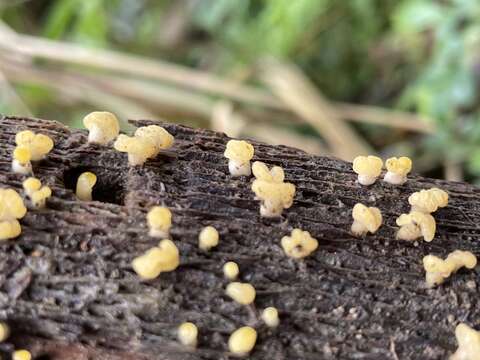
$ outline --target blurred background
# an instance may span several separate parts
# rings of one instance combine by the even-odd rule
[[[226,132],[229,136],[254,138],[274,144],[291,145],[315,154],[331,155],[350,160],[358,154],[405,155],[412,157],[415,171],[429,176],[480,183],[480,0],[98,0],[0,0],[0,113],[55,119],[78,128],[84,115],[95,110],[111,111],[121,118],[126,131],[128,118],[161,118],[169,121]]]

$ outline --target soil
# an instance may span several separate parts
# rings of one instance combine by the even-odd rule
[[[395,186],[379,181],[369,187],[359,185],[349,163],[331,158],[315,156],[284,146],[271,146],[253,141],[256,160],[284,167],[287,181],[296,184],[297,192],[293,206],[276,220],[259,217],[259,204],[250,188],[251,177],[231,178],[223,152],[228,138],[223,134],[155,121],[131,121],[136,126],[160,124],[176,137],[174,147],[141,167],[128,167],[126,155],[107,147],[87,144],[87,131],[69,130],[58,122],[4,116],[0,121],[0,186],[21,190],[23,176],[10,172],[11,156],[16,131],[28,129],[51,136],[56,146],[46,160],[34,165],[34,174],[53,189],[53,195],[45,210],[30,210],[21,222],[23,232],[19,238],[0,244],[0,318],[12,326],[12,337],[0,347],[6,355],[14,348],[27,347],[37,359],[107,360],[152,359],[166,360],[229,359],[227,339],[238,326],[251,325],[258,330],[258,341],[249,359],[445,359],[456,349],[455,326],[461,321],[479,329],[480,323],[479,269],[459,271],[438,288],[425,288],[422,258],[429,253],[444,257],[455,249],[469,250],[480,256],[480,189],[464,183],[428,179],[413,175],[405,185]],[[166,205],[173,213],[172,237],[181,252],[180,268],[151,281],[141,281],[129,266],[132,259],[159,242],[148,236],[145,215],[152,205]],[[449,206],[434,213],[437,223],[437,235],[431,243],[397,241],[395,219],[409,210],[407,198],[413,192],[435,186],[447,190],[450,196]],[[221,267],[227,260],[239,263],[241,281],[250,282],[257,290],[255,306],[247,307],[235,303],[225,295],[226,280]],[[349,233],[352,206],[358,202],[381,208],[385,223],[376,234],[357,239]],[[310,232],[320,243],[318,249],[303,261],[288,259],[281,248],[280,239],[296,227]],[[98,176],[92,202],[78,202],[73,191],[78,175],[87,169]],[[199,327],[199,347],[193,351],[181,346],[176,340],[176,329],[182,321],[192,321]],[[198,232],[207,224],[216,227],[220,234],[220,245],[208,253],[198,249]],[[281,324],[277,329],[268,329],[259,319],[258,313],[269,305],[279,309]]]

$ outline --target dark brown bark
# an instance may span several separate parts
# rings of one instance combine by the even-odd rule
[[[222,134],[163,123],[177,139],[172,150],[141,167],[128,168],[126,155],[109,148],[86,144],[86,131],[68,129],[56,122],[8,117],[0,119],[0,186],[20,190],[23,177],[10,172],[10,159],[16,131],[28,128],[50,135],[57,145],[47,159],[34,167],[35,175],[52,187],[54,194],[45,210],[30,210],[22,222],[23,233],[18,239],[2,243],[0,255],[0,318],[11,324],[13,331],[10,341],[0,346],[7,352],[14,346],[24,346],[43,359],[228,359],[227,337],[236,328],[250,323],[258,329],[259,337],[250,359],[444,359],[455,350],[454,327],[460,321],[480,327],[478,270],[459,272],[437,289],[425,289],[422,257],[429,253],[443,256],[455,249],[471,250],[479,256],[480,190],[474,186],[413,176],[404,186],[393,186],[380,181],[368,188],[358,185],[350,164],[330,158],[312,156],[284,146],[273,147],[254,142],[256,160],[283,166],[287,179],[298,187],[294,205],[277,220],[259,218],[259,205],[250,189],[251,178],[231,179],[223,153],[228,138]],[[143,282],[132,272],[130,261],[159,241],[148,236],[144,215],[154,204],[164,204],[173,211],[172,236],[181,253],[181,266],[174,272],[161,274],[155,281]],[[438,229],[434,242],[413,244],[394,240],[396,216],[409,210],[407,198],[413,191],[439,186],[450,193],[450,206],[435,213]],[[235,260],[241,268],[241,280],[251,282],[258,291],[254,309],[240,306],[225,296],[222,266],[228,260]],[[357,202],[380,207],[385,222],[377,234],[358,240],[349,234],[352,207]],[[280,246],[280,239],[296,227],[310,231],[319,241],[319,249],[303,262],[286,258]],[[98,179],[93,202],[78,202],[72,191],[77,176],[84,170],[94,171]],[[199,348],[190,352],[177,344],[175,334],[178,324],[188,320],[199,326]],[[198,250],[197,239],[200,228],[207,225],[214,225],[221,234],[220,245],[209,253]],[[281,324],[276,330],[268,330],[258,319],[256,312],[268,306],[275,306],[280,310]],[[137,126],[155,123],[150,121],[135,121]]]

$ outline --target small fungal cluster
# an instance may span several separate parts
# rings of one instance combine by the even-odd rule
[[[26,175],[32,174],[33,171],[32,166],[32,162],[37,162],[44,159],[48,153],[52,150],[54,144],[51,138],[43,134],[36,134],[28,129],[17,133],[15,138],[16,146],[12,155],[12,171],[19,174]]]
[[[382,223],[382,217],[381,213],[379,209],[375,207],[368,207],[358,202],[354,207],[352,212],[352,216],[354,220],[351,227],[351,232],[356,236],[363,236],[369,232],[373,234],[378,230]]]
[[[465,323],[460,323],[455,330],[455,334],[458,344],[458,348],[454,354],[450,356],[449,360],[476,360],[480,359],[480,331],[476,331]]]
[[[423,258],[423,263],[426,274],[426,284],[430,287],[441,284],[452,274],[456,272],[461,268],[464,267],[468,269],[473,269],[477,264],[477,259],[475,255],[468,251],[455,250],[449,254],[445,260],[433,255],[428,255]]]
[[[252,145],[246,141],[234,140],[230,140],[227,144],[225,149],[224,156],[229,159],[228,166],[230,174],[234,177],[245,176],[251,176],[251,168],[250,161],[253,157],[254,153],[254,149]]]
[[[358,156],[353,161],[353,171],[358,174],[358,182],[362,185],[368,186],[374,184],[379,176],[381,175],[383,164],[382,159],[376,156],[368,155],[370,156]],[[407,180],[407,176],[412,167],[412,162],[410,158],[406,157],[401,157],[399,158],[393,157],[386,160],[385,165],[387,169],[383,180],[394,185],[403,185]]]
[[[27,211],[22,198],[14,189],[0,189],[0,240],[6,240],[18,237],[21,233],[21,226],[18,220],[22,218],[26,215]]]
[[[281,245],[285,253],[290,257],[296,259],[300,259],[310,255],[314,251],[318,248],[318,241],[312,237],[308,231],[303,231],[297,228],[293,229],[290,236],[284,236],[281,240]]]
[[[132,268],[143,280],[151,280],[156,278],[163,272],[170,272],[175,270],[179,266],[180,262],[179,250],[178,249],[172,240],[167,239],[163,239],[157,246],[150,249],[144,254],[135,258],[132,262]]]
[[[52,196],[52,192],[49,186],[43,186],[40,180],[34,177],[30,177],[22,183],[22,185],[26,195],[30,200],[32,207],[35,208],[40,209],[45,207],[47,199]]]

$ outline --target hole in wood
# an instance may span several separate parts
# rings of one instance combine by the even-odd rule
[[[94,173],[97,177],[97,181],[92,192],[92,200],[120,205],[124,205],[124,200],[126,191],[125,188],[125,182],[126,176],[120,171],[114,172],[99,168],[87,167],[75,167],[67,170],[64,173],[63,179],[65,187],[71,190],[75,193],[77,181],[81,174],[88,171]]]

